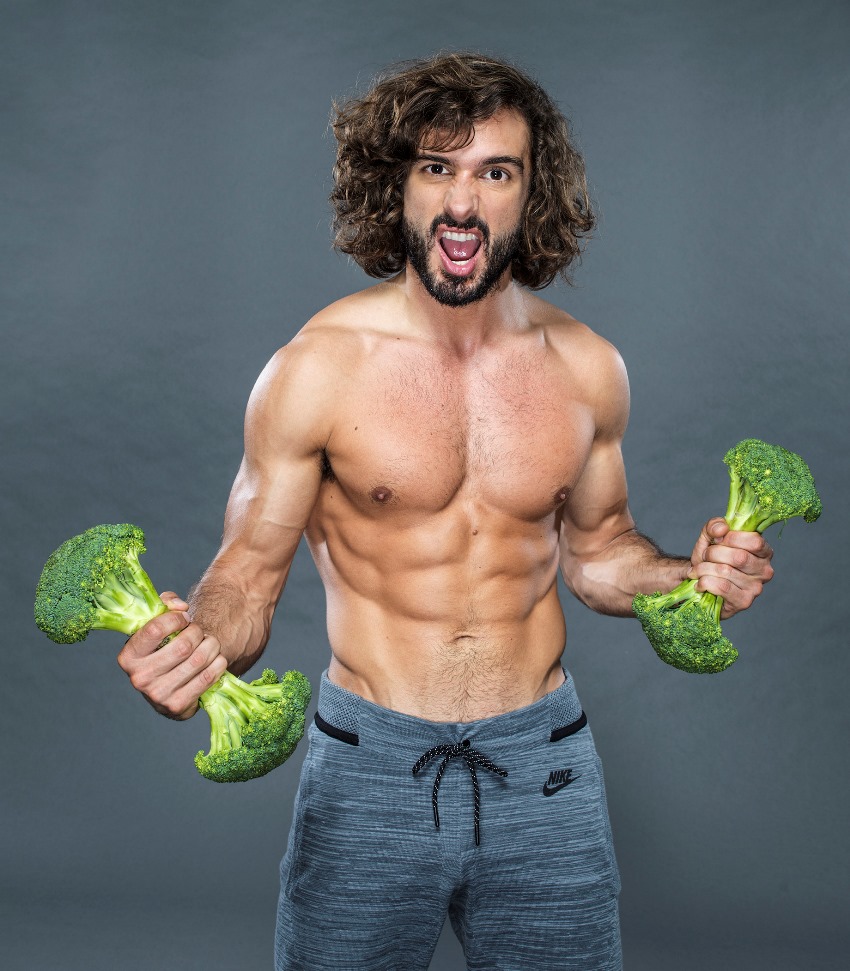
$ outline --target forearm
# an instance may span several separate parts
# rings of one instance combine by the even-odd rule
[[[671,590],[687,576],[691,569],[691,560],[686,557],[677,557],[666,554],[649,538],[632,528],[621,533],[599,551],[578,553],[562,552],[561,570],[568,587],[581,601],[596,612],[617,616],[632,616],[632,600],[637,593],[651,593]]]
[[[258,593],[223,565],[215,561],[189,594],[190,615],[206,634],[214,636],[220,642],[222,654],[228,659],[228,670],[239,676],[254,664],[262,654],[268,641],[276,599]]]

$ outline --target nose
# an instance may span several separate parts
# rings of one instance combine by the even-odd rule
[[[478,200],[474,181],[461,177],[453,180],[447,190],[444,202],[445,211],[457,221],[462,222],[474,215],[477,211]]]

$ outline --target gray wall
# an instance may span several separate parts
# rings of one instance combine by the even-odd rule
[[[814,527],[792,521],[777,540],[777,577],[755,609],[727,625],[742,659],[720,678],[686,676],[659,663],[634,622],[598,617],[565,596],[571,630],[567,655],[602,752],[624,885],[622,909],[627,966],[636,969],[836,969],[847,961],[847,603],[837,575],[849,540],[846,514],[850,106],[850,6],[843,0],[597,0],[398,3],[153,2],[5,2],[0,9],[3,191],[0,392],[5,678],[0,681],[3,746],[0,964],[15,969],[269,968],[277,876],[302,749],[284,769],[245,786],[217,787],[196,776],[191,756],[207,742],[204,716],[179,725],[158,717],[133,693],[114,660],[122,639],[102,632],[71,648],[50,644],[31,623],[32,592],[45,556],[65,537],[96,522],[134,520],[149,534],[145,565],[159,587],[186,591],[216,551],[224,505],[240,456],[243,406],[259,369],[319,307],[368,283],[358,269],[330,251],[327,204],[333,148],[326,126],[331,101],[358,88],[387,62],[448,47],[471,47],[515,58],[539,78],[573,119],[602,218],[573,288],[552,288],[548,296],[618,345],[630,369],[634,402],[626,449],[634,512],[641,527],[669,549],[687,552],[702,521],[725,507],[724,449],[751,434],[800,450],[814,469],[827,511]],[[327,660],[321,583],[302,549],[281,606],[267,658],[277,668],[298,667],[315,683]],[[463,968],[457,944],[444,935],[433,968]]]

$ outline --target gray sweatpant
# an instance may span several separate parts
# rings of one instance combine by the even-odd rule
[[[309,728],[309,748],[303,767],[287,851],[282,863],[275,955],[277,971],[424,971],[428,966],[447,912],[464,950],[469,971],[616,971],[622,968],[617,899],[619,887],[600,762],[571,678],[555,691],[524,709],[469,723],[434,723],[382,708],[329,682],[323,675],[316,720]]]

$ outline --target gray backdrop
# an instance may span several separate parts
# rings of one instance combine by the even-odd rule
[[[622,872],[625,955],[630,970],[840,968],[848,959],[846,595],[837,574],[848,546],[846,422],[850,6],[843,0],[681,0],[345,2],[6,2],[0,8],[4,216],[2,222],[2,584],[6,676],[0,682],[3,741],[0,964],[12,969],[268,969],[278,876],[303,747],[285,768],[251,784],[219,788],[196,775],[191,758],[208,740],[205,716],[177,725],[157,716],[135,695],[114,660],[122,638],[101,632],[76,647],[53,646],[31,623],[32,594],[43,560],[62,539],[96,522],[134,520],[148,531],[146,566],[159,587],[186,591],[216,551],[226,496],[240,460],[243,404],[262,365],[317,309],[369,281],[329,247],[327,197],[334,146],[326,127],[331,101],[362,87],[384,63],[449,47],[470,47],[514,58],[537,76],[573,119],[602,218],[573,288],[552,288],[547,295],[618,345],[630,370],[635,403],[625,447],[634,512],[641,527],[670,550],[689,552],[700,523],[725,508],[724,450],[751,434],[802,451],[815,471],[826,509],[818,525],[789,524],[777,545],[777,577],[755,608],[726,627],[742,658],[721,677],[686,676],[658,662],[635,622],[596,616],[565,594],[571,634],[567,654],[606,765],[610,805]],[[266,659],[277,668],[298,667],[316,684],[327,659],[322,586],[302,549],[282,602]],[[445,933],[432,968],[462,969],[458,944]]]

